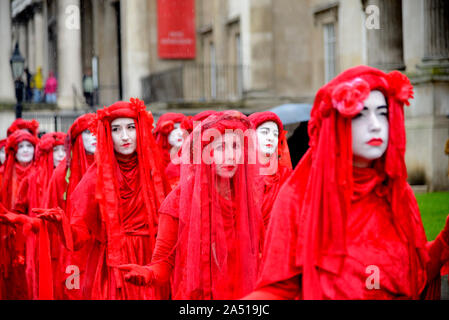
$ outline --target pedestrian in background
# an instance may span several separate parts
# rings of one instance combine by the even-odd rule
[[[49,71],[49,76],[46,82],[45,87],[45,99],[46,103],[55,104],[56,104],[56,95],[58,87],[58,82],[55,76],[54,75],[53,71]]]

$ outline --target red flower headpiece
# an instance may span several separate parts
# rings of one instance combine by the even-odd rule
[[[7,131],[7,135],[8,137],[16,131],[22,129],[28,130],[29,132],[35,136],[37,136],[38,132],[39,124],[36,120],[30,120],[30,121],[19,118],[19,119],[15,120],[8,129]]]
[[[409,99],[413,99],[414,95],[413,88],[408,77],[398,71],[391,71],[387,76],[387,78],[390,88],[388,93],[398,101],[410,107]]]
[[[52,151],[54,147],[60,145],[64,145],[66,136],[66,134],[62,132],[52,132],[46,134],[42,136],[38,143],[37,148],[36,159],[38,159],[42,156]]]
[[[11,134],[7,139],[6,147],[5,149],[6,153],[10,153],[14,156],[17,151],[18,145],[21,142],[26,140],[28,141],[36,147],[39,141],[39,139],[35,136],[25,130],[20,130],[20,129]]]
[[[358,114],[363,108],[363,101],[369,96],[370,92],[370,88],[369,84],[360,78],[357,78],[352,81],[348,82],[344,82],[340,84],[334,89],[332,93],[332,97],[333,107],[337,109],[342,115],[348,117],[352,117]]]

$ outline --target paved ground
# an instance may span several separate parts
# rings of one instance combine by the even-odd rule
[[[442,277],[441,295],[441,300],[449,300],[449,288],[448,277],[447,275]]]

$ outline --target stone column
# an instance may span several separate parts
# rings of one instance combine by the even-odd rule
[[[29,17],[31,18],[27,21],[27,45],[26,60],[26,64],[28,67],[31,73],[33,74],[37,71],[35,61],[36,63],[35,56],[35,31],[33,17]]]
[[[445,0],[426,0],[424,3],[424,46],[425,50],[423,60],[425,62],[433,61],[434,62],[449,61],[449,1]]]
[[[34,18],[35,52],[35,62],[36,72],[39,67],[41,68],[44,79],[46,79],[47,75],[47,71],[45,67],[45,63],[44,54],[45,53],[44,46],[46,40],[44,37],[44,22],[42,9],[41,5],[34,8]]]
[[[363,3],[365,8],[370,5],[376,5],[379,9],[380,29],[367,29],[367,51],[368,63],[369,65],[386,71],[395,70],[404,70],[405,68],[404,62],[403,45],[402,18],[402,0],[365,0]]]
[[[273,37],[272,0],[250,0],[250,22],[251,44],[251,77],[252,81],[250,90],[257,95],[256,91],[265,95],[270,91],[273,90],[273,75],[274,71],[273,62],[273,51],[274,39]]]
[[[28,50],[27,45],[27,27],[26,23],[22,22],[18,22],[18,37],[19,49],[23,57],[26,58]]]
[[[58,99],[57,103],[60,108],[69,109],[82,106],[84,100],[82,88],[82,78],[81,39],[80,16],[80,0],[57,0],[57,33],[57,44],[58,74]]]
[[[121,45],[123,57],[122,63],[123,89],[123,99],[128,99],[131,97],[137,97],[141,98],[143,93],[141,79],[150,74],[150,36],[149,31],[151,26],[148,16],[148,9],[149,5],[147,0],[130,0],[126,1],[120,1],[121,19],[121,27],[122,43]]]
[[[2,39],[2,43],[0,47],[0,102],[10,102],[10,103],[15,101],[15,96],[12,76],[12,72],[10,66],[10,58],[12,54],[11,31],[11,9],[9,0],[0,0],[0,39]]]
[[[99,83],[98,102],[100,106],[109,105],[120,99],[119,94],[119,81],[120,67],[118,53],[118,31],[116,10],[111,1],[102,1],[92,0],[93,34],[93,46],[94,54],[98,59],[98,79]]]

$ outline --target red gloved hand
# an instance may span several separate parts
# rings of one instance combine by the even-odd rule
[[[56,208],[47,209],[33,208],[32,211],[36,216],[37,218],[51,222],[55,223],[59,223],[63,220],[62,219],[64,213],[62,209],[58,207]]]
[[[15,216],[17,215],[11,213],[7,213],[5,214],[0,214],[0,224],[2,224],[15,228],[18,222]]]
[[[125,276],[125,280],[135,285],[142,286],[150,286],[154,285],[156,286],[160,285],[169,281],[171,271],[170,266],[162,262],[148,266],[144,266],[133,264],[129,264],[121,265],[117,268],[122,271],[127,272]]]

